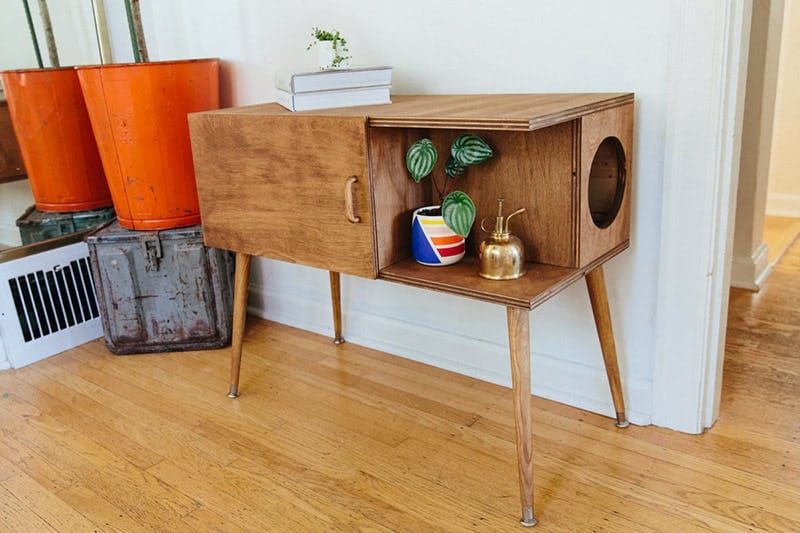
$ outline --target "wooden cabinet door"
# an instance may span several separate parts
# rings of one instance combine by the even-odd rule
[[[366,117],[342,117],[289,114],[208,114],[190,115],[191,139],[205,240],[208,245],[370,278],[377,277],[367,148]]]

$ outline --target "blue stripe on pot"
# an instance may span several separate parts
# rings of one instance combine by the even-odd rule
[[[433,248],[422,227],[419,219],[415,217],[412,224],[411,242],[414,258],[419,262],[425,264],[437,265],[441,263],[440,259]]]

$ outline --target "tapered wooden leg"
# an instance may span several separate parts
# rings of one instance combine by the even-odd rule
[[[522,514],[520,523],[525,526],[533,526],[537,523],[533,511],[533,470],[532,447],[532,432],[530,406],[531,398],[530,349],[530,333],[529,310],[507,307],[507,318],[512,379],[516,440],[521,506]]]
[[[245,327],[247,309],[248,287],[251,259],[251,255],[237,251],[236,257],[234,287],[231,364],[230,369],[230,382],[228,398],[235,398],[239,396],[239,379],[244,331]]]
[[[617,419],[616,426],[622,428],[627,427],[629,423],[626,417],[624,399],[620,376],[613,331],[607,296],[606,287],[602,266],[599,266],[586,274],[586,281],[600,343]]]
[[[334,344],[341,344],[345,342],[345,340],[342,335],[342,319],[341,304],[340,281],[340,272],[329,271],[331,298],[333,316],[334,334]]]

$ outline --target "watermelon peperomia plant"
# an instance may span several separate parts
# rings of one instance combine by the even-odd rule
[[[453,190],[455,181],[465,173],[466,167],[482,163],[493,156],[493,151],[483,139],[473,134],[461,134],[452,142],[451,153],[444,167],[446,176],[444,185],[441,189],[433,177],[431,179],[440,197],[442,215],[447,226],[460,236],[467,237],[475,219],[476,211],[473,201],[465,192]],[[417,183],[432,172],[438,156],[436,148],[429,139],[424,138],[415,142],[406,152],[406,165],[413,179]]]

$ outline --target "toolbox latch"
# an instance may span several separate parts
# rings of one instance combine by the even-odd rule
[[[158,271],[159,267],[159,261],[162,257],[162,248],[158,232],[154,232],[150,233],[145,233],[140,236],[140,241],[143,248],[145,260],[145,269],[147,272]]]

